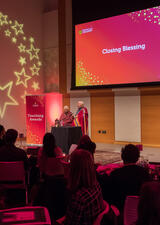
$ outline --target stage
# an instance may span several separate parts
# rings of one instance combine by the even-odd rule
[[[95,161],[96,163],[105,164],[112,163],[116,163],[121,161],[121,149],[124,145],[113,144],[97,143],[97,147],[95,155]],[[144,147],[143,146],[143,151],[141,151],[141,158],[142,156],[145,160],[149,160],[149,162],[155,162],[160,163],[160,148]]]

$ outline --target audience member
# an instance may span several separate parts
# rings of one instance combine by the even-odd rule
[[[90,137],[87,135],[83,135],[85,136],[82,136],[77,147],[77,149],[81,149],[89,151],[92,155],[94,157],[95,150],[96,148],[96,144],[95,143],[91,141]]]
[[[123,210],[125,200],[126,196],[131,195],[139,195],[139,192],[141,187],[143,183],[150,180],[149,173],[146,169],[136,164],[140,156],[140,154],[139,150],[135,145],[129,144],[122,148],[121,155],[124,165],[123,167],[116,169],[110,174],[110,189],[111,203],[115,205],[120,209],[118,210]]]
[[[50,176],[60,175],[64,175],[64,169],[63,165],[61,161],[63,157],[63,153],[61,149],[57,146],[56,147],[56,143],[54,135],[51,133],[46,133],[43,139],[43,147],[39,150],[38,157],[38,165],[41,172],[43,174]]]
[[[4,146],[5,144],[5,139],[4,141],[5,134],[5,130],[3,126],[1,124],[0,126],[0,147]]]
[[[101,190],[99,185],[96,179],[96,175],[95,170],[93,158],[91,154],[87,151],[79,149],[80,150],[74,151],[71,155],[70,169],[69,182],[69,189],[71,193],[71,195],[66,214],[66,217],[64,223],[66,225],[78,225],[83,224],[88,225],[92,225],[97,216],[104,210],[104,205]]]
[[[15,161],[23,161],[24,163],[24,168],[27,169],[28,165],[28,160],[26,152],[22,149],[16,147],[15,144],[16,140],[18,136],[18,132],[16,130],[12,129],[8,129],[5,136],[5,140],[6,144],[0,148],[0,161],[4,161],[8,162]]]
[[[159,225],[160,223],[160,183],[158,182],[146,182],[142,187],[140,194],[140,198],[138,208],[138,219],[136,225]]]

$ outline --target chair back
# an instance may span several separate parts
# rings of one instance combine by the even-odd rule
[[[69,155],[71,155],[73,151],[77,148],[77,144],[72,144],[70,147],[69,151]]]
[[[18,161],[14,162],[0,162],[0,185],[5,187],[8,188],[13,188],[21,185],[21,186],[25,187],[25,176],[24,163],[21,161]]]
[[[106,215],[109,211],[109,207],[110,208],[108,203],[105,201],[104,202],[105,207],[104,211],[99,214],[93,224],[94,225],[100,225],[102,219],[104,215],[105,213]]]
[[[138,215],[137,213],[139,198],[139,196],[127,196],[125,201],[124,210],[124,225],[133,225],[137,220]]]
[[[25,225],[33,225],[31,224],[38,225],[51,225],[51,222],[50,217],[48,211],[45,207],[22,207],[18,208],[14,208],[5,210],[0,210],[0,224],[3,225],[7,225],[11,224],[14,225],[20,225],[18,224]]]

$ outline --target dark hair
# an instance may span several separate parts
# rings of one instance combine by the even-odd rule
[[[43,142],[43,153],[48,157],[56,157],[56,155],[54,151],[56,147],[56,143],[54,135],[51,133],[47,133],[44,135]]]
[[[90,137],[87,135],[83,135],[85,136],[82,136],[77,147],[77,149],[81,149],[89,151],[92,155],[95,153],[96,145],[95,143],[91,141]]]
[[[122,147],[121,153],[121,157],[123,161],[125,164],[130,163],[136,163],[138,160],[140,156],[140,152],[137,146],[136,146],[132,144],[130,144],[126,145],[123,149]]]
[[[85,187],[86,188],[93,187],[96,181],[96,172],[95,170],[93,158],[90,152],[86,151],[82,149],[78,149],[80,150],[74,151],[71,155],[70,166],[69,183],[69,187],[72,192],[76,192],[79,188]]]
[[[0,138],[1,136],[3,131],[5,130],[3,125],[0,125]]]
[[[7,144],[14,144],[15,143],[18,136],[18,131],[14,129],[8,129],[6,133],[5,138]]]
[[[160,223],[160,183],[158,182],[147,182],[142,186],[140,194],[140,198],[138,208],[138,219],[136,224],[139,225],[159,225]]]

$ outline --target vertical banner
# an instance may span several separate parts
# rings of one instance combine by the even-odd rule
[[[26,132],[27,140],[27,145],[35,145],[37,146],[42,144],[44,133],[45,135],[45,96],[43,95],[36,95],[32,96],[26,96],[26,126],[27,130]]]

